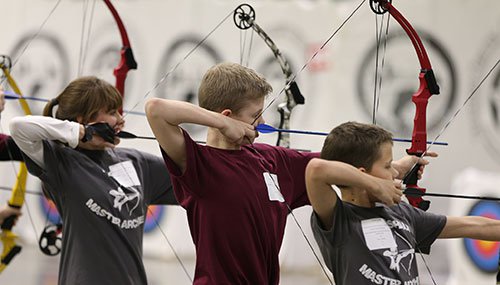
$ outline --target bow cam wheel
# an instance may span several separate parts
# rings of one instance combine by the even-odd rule
[[[241,4],[234,10],[233,19],[236,26],[241,29],[244,30],[248,29],[252,27],[256,17],[254,8],[248,4]]]
[[[380,15],[385,13],[388,11],[385,5],[388,3],[392,3],[392,0],[370,0],[370,7],[373,12]]]
[[[50,225],[46,226],[40,236],[39,243],[39,247],[42,252],[47,255],[52,256],[58,255],[61,252],[62,240],[61,236],[62,232],[62,223],[57,225]]]

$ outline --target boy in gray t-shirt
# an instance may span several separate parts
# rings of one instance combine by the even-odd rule
[[[392,135],[378,126],[349,122],[333,129],[325,141],[321,154],[321,159],[312,159],[306,169],[306,184],[309,198],[314,211],[311,218],[312,228],[326,264],[333,273],[336,284],[419,284],[415,253],[429,253],[431,244],[438,238],[455,238],[464,237],[494,241],[500,240],[500,221],[481,217],[448,217],[425,212],[401,201],[402,191],[399,181],[404,175],[395,169],[392,160]],[[330,186],[335,184],[340,188],[342,200]],[[410,163],[428,164],[427,160],[415,158]],[[421,168],[418,175],[423,174]],[[435,152],[429,156],[436,156]]]

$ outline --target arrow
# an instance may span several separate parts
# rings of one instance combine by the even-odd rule
[[[300,130],[279,129],[269,125],[265,124],[261,124],[257,125],[256,130],[263,134],[277,132],[293,133],[309,135],[319,135],[326,136],[329,134],[325,132],[306,131]],[[393,138],[393,141],[400,142],[411,142],[411,139]],[[448,145],[448,143],[444,142],[434,142],[427,141],[427,144],[442,145]]]
[[[120,131],[120,132],[116,134],[117,137],[125,139],[141,139],[156,140],[156,137],[138,136],[132,133],[124,131]]]
[[[483,196],[458,195],[452,194],[434,193],[422,192],[417,189],[411,188],[406,188],[403,192],[406,196],[410,196],[419,197],[423,196],[444,197],[449,198],[470,199],[481,200],[496,201],[500,201],[500,198],[495,197]]]

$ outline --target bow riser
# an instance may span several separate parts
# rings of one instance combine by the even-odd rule
[[[124,94],[126,77],[129,70],[133,69],[137,69],[137,64],[134,57],[132,49],[129,47],[122,47],[120,54],[121,58],[118,66],[114,69],[113,73],[116,79],[116,83],[115,85],[118,90],[120,94]]]
[[[426,113],[428,104],[428,100],[431,95],[427,87],[427,83],[422,72],[419,76],[420,83],[420,87],[416,93],[412,95],[412,101],[416,107],[414,120],[414,126],[412,134],[412,143],[411,147],[406,150],[408,154],[413,155],[419,156],[426,152],[426,146],[427,138],[426,117]]]

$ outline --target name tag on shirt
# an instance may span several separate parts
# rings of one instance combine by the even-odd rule
[[[361,225],[362,229],[365,239],[367,247],[371,250],[375,250],[389,248],[396,248],[397,244],[391,231],[384,219],[380,218],[370,219],[361,221]]]
[[[126,161],[124,162],[120,162],[109,167],[110,170],[108,175],[114,178],[121,186],[125,187],[129,187],[137,185],[141,185],[136,171],[131,161]]]
[[[268,172],[264,172],[263,174],[265,182],[267,188],[270,201],[275,201],[284,202],[284,198],[281,193],[279,187],[278,179],[276,174],[272,174]]]

